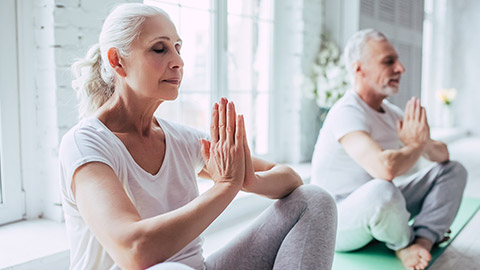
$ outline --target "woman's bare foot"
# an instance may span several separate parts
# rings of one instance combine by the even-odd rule
[[[430,261],[431,257],[430,251],[432,247],[432,243],[428,240],[424,238],[416,238],[413,244],[403,249],[396,251],[397,258],[398,257],[406,269],[414,269],[416,270],[421,269],[425,269]]]

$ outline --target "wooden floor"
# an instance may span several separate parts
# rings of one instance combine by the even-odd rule
[[[447,248],[444,252],[428,269],[431,270],[480,270],[480,212],[478,212]],[[467,185],[465,192],[465,196],[475,197],[480,198],[480,137],[468,137],[452,143],[449,146],[451,154],[451,159],[460,161],[466,168],[469,174]]]

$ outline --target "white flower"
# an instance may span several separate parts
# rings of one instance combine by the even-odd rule
[[[457,90],[454,88],[449,88],[447,89],[442,89],[437,92],[437,96],[442,102],[444,104],[448,106],[455,100],[457,94]]]
[[[306,77],[303,84],[302,88],[307,98],[314,98],[319,107],[330,108],[339,99],[340,99],[348,88],[348,75],[341,59],[341,53],[337,46],[331,41],[327,39],[325,35],[322,35],[322,37],[320,49],[312,66],[312,75],[310,78]]]

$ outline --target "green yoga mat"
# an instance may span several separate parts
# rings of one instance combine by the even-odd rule
[[[362,249],[352,252],[336,252],[335,255],[332,270],[386,270],[404,270],[400,260],[397,259],[394,252],[386,248],[385,244],[377,241],[374,241]],[[474,215],[480,207],[480,199],[470,198],[464,198],[461,204],[458,214],[451,227],[450,239],[436,247],[432,251],[432,260],[429,265],[432,265],[433,263],[441,254]]]

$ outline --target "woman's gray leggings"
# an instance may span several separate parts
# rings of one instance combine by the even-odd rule
[[[267,209],[244,231],[224,247],[206,258],[205,264],[207,270],[236,269],[331,269],[334,252],[337,221],[336,205],[331,196],[321,188],[311,185],[302,185],[285,198],[279,200]]]
[[[276,269],[294,270],[303,269],[331,269],[334,252],[337,223],[337,215],[336,204],[330,195],[319,187],[311,185],[302,185],[286,197],[279,200],[267,209],[245,230],[224,247],[206,258],[205,265],[205,270],[253,270]],[[194,270],[183,264],[171,262],[156,265],[151,269],[160,270]]]

